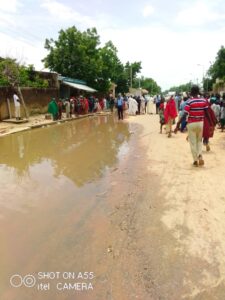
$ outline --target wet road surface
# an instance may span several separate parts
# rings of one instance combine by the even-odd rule
[[[0,158],[0,187],[1,193],[0,208],[0,236],[1,242],[0,299],[4,300],[49,299],[93,299],[96,280],[100,275],[98,271],[98,266],[101,262],[101,256],[110,251],[106,245],[100,245],[108,226],[107,214],[110,210],[106,197],[113,185],[110,175],[115,169],[119,162],[125,157],[129,147],[130,131],[128,123],[118,122],[111,117],[101,116],[34,130],[7,136],[1,139]],[[101,248],[101,255],[96,254],[97,248]],[[72,290],[68,290],[68,283],[73,284]],[[24,278],[27,274],[32,276]],[[83,283],[82,289],[79,284]]]

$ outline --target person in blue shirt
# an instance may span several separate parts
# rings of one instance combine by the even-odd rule
[[[117,100],[118,119],[120,120],[121,118],[123,121],[123,105],[124,101],[122,96],[119,92]]]

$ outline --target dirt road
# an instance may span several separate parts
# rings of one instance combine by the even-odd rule
[[[56,133],[54,127],[45,132],[37,131],[34,136],[27,133],[12,141],[10,137],[4,142],[18,145],[21,154],[27,153],[23,160],[19,160],[19,166],[27,162],[28,166],[20,175],[20,186],[10,182],[11,170],[2,187],[2,192],[5,197],[1,201],[0,235],[2,243],[1,253],[2,261],[0,271],[0,298],[4,300],[72,300],[76,299],[83,300],[190,300],[225,300],[225,294],[225,186],[224,181],[225,151],[225,133],[217,132],[211,142],[211,152],[204,152],[205,167],[193,168],[191,153],[185,134],[178,133],[168,140],[166,134],[159,134],[158,115],[142,115],[126,119],[109,127],[107,119],[96,120],[99,124],[94,127],[95,119],[79,123],[77,130],[72,123],[67,129],[61,126]],[[62,283],[58,280],[68,283],[68,278],[48,278],[43,280],[37,277],[40,271],[64,274],[63,272],[94,272],[93,289],[86,291],[62,289]],[[33,274],[38,284],[32,288],[23,287],[15,288],[9,285],[9,279],[12,274]],[[120,150],[119,159],[111,158],[119,140],[122,144],[125,136],[126,140]],[[79,152],[68,143],[81,134]],[[9,158],[8,152],[3,152],[7,165],[14,164],[14,151]],[[50,143],[52,137],[54,145],[62,145],[61,150],[54,152],[47,147]],[[96,161],[86,155],[94,144],[96,151],[94,157]],[[88,175],[89,183],[80,183],[81,176],[91,173],[91,180]],[[50,290],[41,290],[41,285],[48,282],[52,285]],[[45,147],[36,148],[39,135]],[[91,138],[86,148],[86,137],[88,131]],[[55,164],[48,164],[50,153]],[[59,176],[58,170],[64,171],[64,176]],[[113,152],[106,152],[110,144]],[[33,160],[27,161],[29,152]],[[28,170],[29,176],[21,177]],[[77,185],[67,178],[76,180]],[[103,171],[106,163],[108,171]],[[84,173],[84,160],[87,165]],[[104,152],[104,160],[100,158]]]
[[[133,299],[160,300],[200,299],[204,300],[225,299],[225,241],[225,181],[224,177],[225,155],[225,135],[217,130],[214,137],[211,141],[211,152],[204,151],[205,166],[197,168],[192,167],[192,159],[189,145],[186,141],[186,134],[176,134],[169,140],[165,134],[159,135],[159,129],[158,116],[148,115],[129,118],[128,122],[134,122],[139,125],[134,129],[135,151],[129,158],[129,163],[133,168],[136,178],[135,184],[130,172],[126,179],[133,185],[129,187],[127,193],[129,197],[121,197],[118,202],[115,213],[111,215],[111,222],[115,228],[119,227],[115,237],[115,250],[112,254],[113,258],[111,280],[112,288],[110,297],[105,299]],[[133,162],[130,161],[133,154]]]

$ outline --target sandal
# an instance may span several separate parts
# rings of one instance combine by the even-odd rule
[[[199,154],[199,165],[202,166],[204,165],[204,161],[201,154],[200,156]]]

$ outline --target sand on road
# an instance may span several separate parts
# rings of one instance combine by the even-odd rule
[[[91,206],[86,207],[83,201],[80,209],[74,204],[72,213],[68,215],[63,226],[57,227],[49,239],[41,238],[38,250],[21,271],[25,274],[31,270],[38,270],[45,261],[56,266],[60,263],[61,270],[75,270],[92,271],[96,274],[93,281],[94,291],[75,294],[77,300],[135,300],[179,300],[183,299],[206,300],[225,300],[225,181],[224,177],[225,155],[225,134],[217,130],[211,142],[211,152],[203,152],[205,166],[196,168],[192,166],[192,159],[189,144],[186,140],[186,134],[178,133],[169,138],[164,134],[159,134],[159,119],[157,115],[142,115],[127,118],[117,125],[129,122],[130,139],[120,153],[121,159],[108,171],[104,181],[104,187],[99,184],[99,193],[90,198]],[[74,294],[69,292],[44,294],[31,289],[24,290],[6,289],[2,300],[20,300],[17,294],[25,292],[23,299],[47,300],[51,298],[57,300],[74,300]],[[69,244],[65,252],[60,252],[60,244],[64,250],[64,243]],[[16,222],[11,222],[6,226],[16,226]],[[29,234],[22,236],[29,241]],[[4,228],[2,228],[2,234],[6,234]],[[54,249],[55,243],[59,248]],[[1,277],[6,279],[2,272]]]
[[[157,115],[143,115],[129,118],[128,122],[133,122],[142,127],[142,132],[133,132],[137,147],[142,147],[141,178],[142,185],[139,189],[139,203],[135,206],[130,227],[136,229],[128,231],[131,239],[134,244],[132,253],[130,258],[137,263],[136,283],[144,288],[144,292],[136,295],[137,299],[163,299],[168,300],[191,299],[202,299],[206,300],[225,299],[225,183],[224,175],[225,167],[225,133],[221,133],[217,128],[214,138],[210,140],[211,152],[202,151],[206,166],[196,168],[192,166],[192,158],[189,144],[186,140],[187,134],[178,133],[171,138],[167,138],[166,134],[159,134],[159,121]]]

